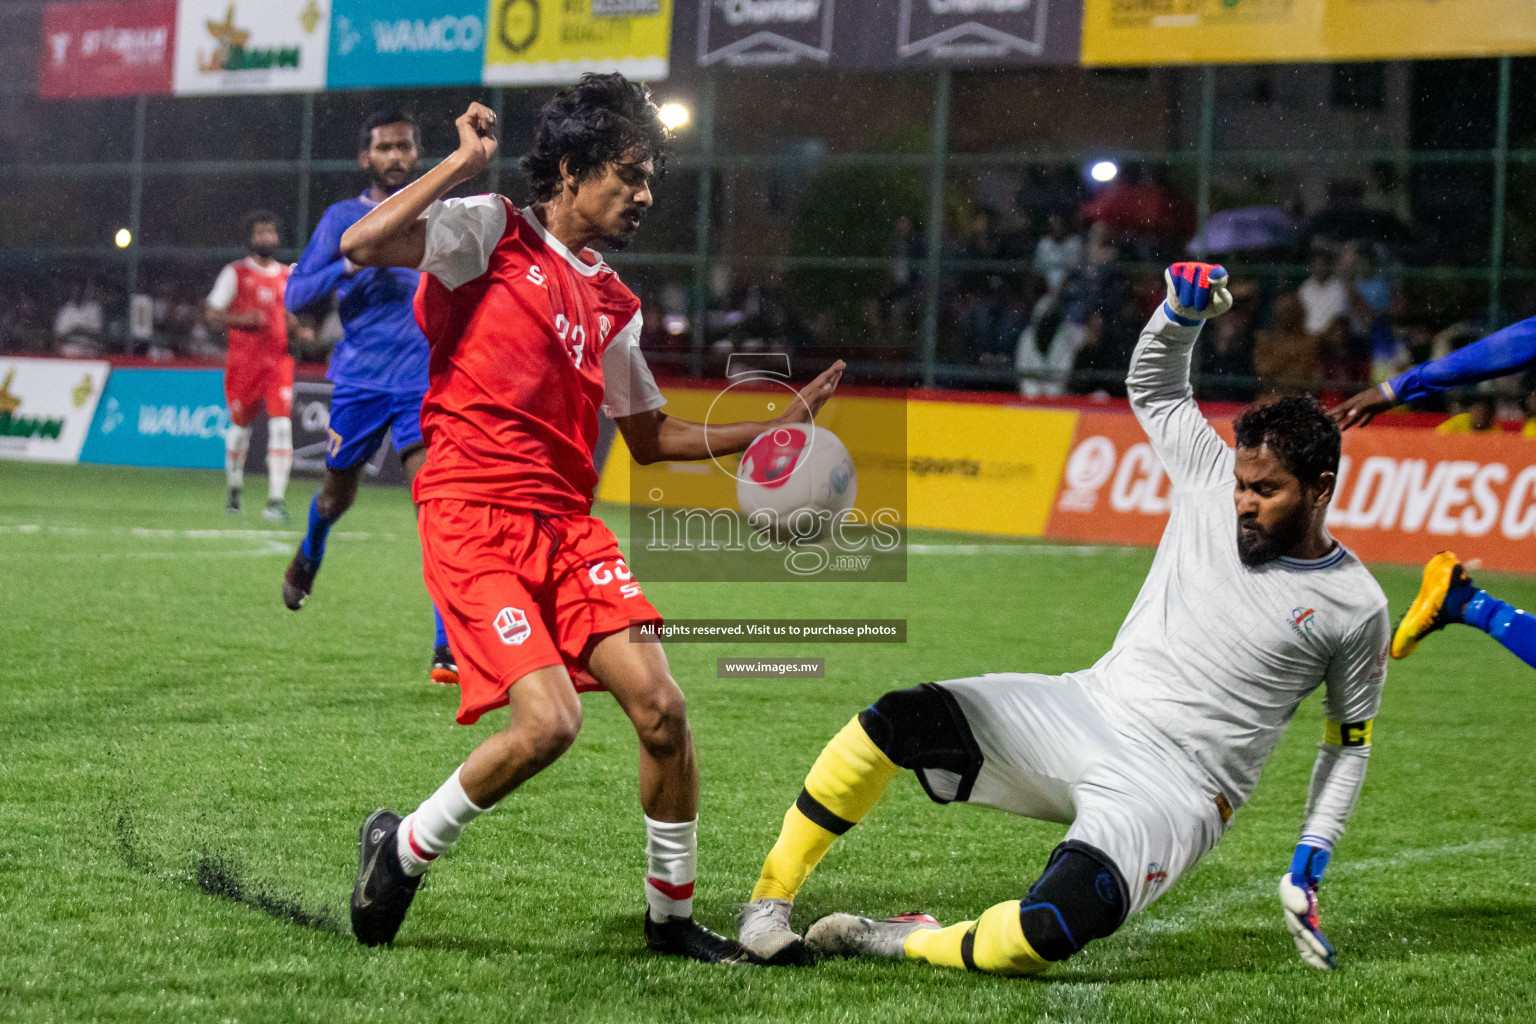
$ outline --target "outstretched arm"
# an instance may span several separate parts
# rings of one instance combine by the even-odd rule
[[[1519,322],[1447,355],[1412,368],[1384,383],[1356,394],[1331,410],[1329,414],[1344,429],[1367,424],[1378,414],[1394,406],[1432,394],[1510,374],[1536,363],[1536,317]]]
[[[1279,880],[1283,914],[1303,961],[1317,968],[1334,969],[1334,949],[1321,930],[1317,896],[1322,876],[1362,791],[1371,747],[1372,728],[1385,678],[1390,625],[1384,606],[1372,615],[1348,637],[1330,666],[1327,681],[1327,722],[1313,770],[1301,838],[1287,873]]]
[[[1165,271],[1167,299],[1144,328],[1131,360],[1127,383],[1131,407],[1176,489],[1198,488],[1229,477],[1229,450],[1198,409],[1190,382],[1192,349],[1204,321],[1227,311],[1232,303],[1225,269],[1204,263],[1177,263]]]
[[[799,401],[792,402],[784,414],[770,421],[747,421],[719,424],[704,424],[668,416],[658,408],[615,419],[634,458],[642,465],[663,461],[695,461],[743,452],[758,435],[775,427],[809,422],[834,393],[846,364],[839,360],[799,392]]]
[[[493,133],[496,121],[495,113],[479,103],[471,103],[466,112],[455,121],[460,144],[456,151],[417,180],[394,194],[346,230],[341,237],[340,249],[343,256],[360,266],[397,266],[418,268],[426,255],[426,222],[421,217],[431,205],[460,183],[470,180],[483,171],[497,151],[497,141]]]

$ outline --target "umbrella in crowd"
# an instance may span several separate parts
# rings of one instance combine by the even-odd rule
[[[1190,252],[1197,256],[1234,253],[1262,249],[1289,247],[1297,240],[1297,226],[1295,220],[1282,208],[1275,206],[1253,206],[1221,211],[1213,214],[1188,246]]]

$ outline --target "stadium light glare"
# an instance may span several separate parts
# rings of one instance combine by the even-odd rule
[[[1089,176],[1097,183],[1107,183],[1115,179],[1118,173],[1118,166],[1113,160],[1101,160],[1092,164],[1089,171]]]
[[[126,228],[121,228],[116,231],[114,238],[115,245],[119,248],[126,248],[132,243],[132,233]]]
[[[686,106],[677,102],[667,102],[659,107],[658,116],[666,128],[670,131],[675,131],[686,125],[690,119],[690,112]]]

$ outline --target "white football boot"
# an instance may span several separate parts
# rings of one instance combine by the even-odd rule
[[[814,922],[806,933],[805,942],[808,948],[815,953],[824,955],[882,957],[897,959],[905,959],[905,940],[917,929],[940,929],[940,923],[928,914],[912,913],[879,921],[844,913],[833,913]]]
[[[763,964],[773,966],[798,966],[809,963],[809,955],[802,937],[793,931],[790,923],[792,902],[781,899],[765,898],[742,904],[738,914],[739,931],[738,942]]]

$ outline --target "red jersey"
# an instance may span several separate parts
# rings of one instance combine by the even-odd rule
[[[228,328],[227,364],[240,367],[273,365],[288,357],[288,337],[284,295],[291,267],[275,261],[263,268],[250,257],[225,265],[207,301],[209,306],[230,313],[244,313],[254,310],[262,314],[262,325],[254,329]]]
[[[596,252],[573,253],[546,231],[532,210],[520,210],[498,195],[435,203],[428,213],[427,245],[416,302],[416,317],[431,346],[429,390],[420,416],[429,454],[413,485],[416,501],[443,498],[553,514],[589,513],[598,481],[592,453],[599,434],[599,406],[615,417],[660,407],[663,401],[639,353],[640,302]]]

